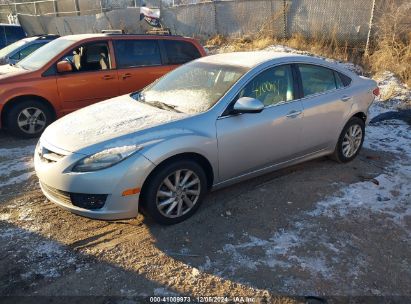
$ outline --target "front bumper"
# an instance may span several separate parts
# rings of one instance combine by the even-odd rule
[[[137,153],[116,165],[109,168],[97,171],[80,173],[66,172],[66,169],[85,156],[81,154],[69,153],[58,149],[49,145],[42,143],[46,148],[59,154],[61,157],[55,161],[46,161],[38,154],[36,149],[34,160],[35,170],[39,179],[41,188],[44,194],[49,200],[63,208],[79,215],[92,218],[106,220],[110,220],[130,218],[136,217],[138,213],[139,193],[131,195],[123,196],[123,192],[128,189],[142,188],[144,182],[148,175],[153,170],[154,165],[142,155]],[[106,196],[104,204],[101,208],[96,209],[82,208],[73,204],[69,194],[87,194],[97,196]]]

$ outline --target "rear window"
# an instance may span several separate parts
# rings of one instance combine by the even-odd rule
[[[185,41],[167,40],[162,40],[165,47],[168,59],[168,64],[182,64],[193,60],[197,58],[201,57],[201,55],[197,48],[191,43]]]
[[[157,40],[115,40],[114,44],[116,55],[116,59],[118,68],[127,68],[134,67],[151,66],[162,65],[161,58],[160,49]]]

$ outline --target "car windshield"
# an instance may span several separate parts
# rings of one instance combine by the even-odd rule
[[[8,55],[12,52],[16,50],[28,42],[25,40],[19,40],[5,47],[0,50],[0,58],[4,57]]]
[[[35,51],[31,54],[19,62],[16,66],[29,70],[36,70],[42,67],[46,64],[57,55],[76,41],[62,38],[59,38],[48,43],[44,46]]]
[[[208,110],[236,83],[238,79],[248,71],[247,68],[235,66],[216,64],[198,61],[193,61],[174,70],[149,86],[139,93],[132,95],[132,97],[156,107],[166,110],[191,114],[200,113]]]

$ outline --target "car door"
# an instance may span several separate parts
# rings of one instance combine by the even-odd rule
[[[231,115],[227,112],[216,121],[219,161],[219,173],[221,182],[257,170],[298,157],[301,153],[300,145],[302,130],[302,105],[300,100],[296,99],[292,69],[289,64],[276,67],[269,68],[253,78],[239,93],[237,97],[253,97],[264,103],[265,107],[261,113]]]
[[[304,110],[302,141],[303,149],[306,154],[313,153],[330,148],[336,141],[341,131],[345,113],[350,110],[352,102],[350,95],[345,92],[344,87],[338,73],[333,70],[326,67],[310,64],[298,64],[298,70],[300,75],[303,95],[302,103]]]
[[[168,71],[166,67],[162,65],[162,59],[159,45],[157,40],[153,39],[118,39],[120,40],[113,40],[116,57],[116,62],[118,71],[119,89],[121,94],[127,94],[139,90],[143,88],[166,73]]]
[[[61,60],[68,60],[72,65],[72,71],[63,73],[57,75],[57,84],[60,97],[64,108],[64,112],[69,112],[87,105],[119,95],[119,90],[117,72],[112,66],[109,45],[107,41],[97,41],[78,46],[65,55]]]

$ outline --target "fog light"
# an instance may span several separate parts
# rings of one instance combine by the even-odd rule
[[[86,194],[74,193],[70,193],[70,195],[71,201],[73,205],[81,208],[93,210],[102,208],[104,205],[106,201],[108,195],[106,194]]]

